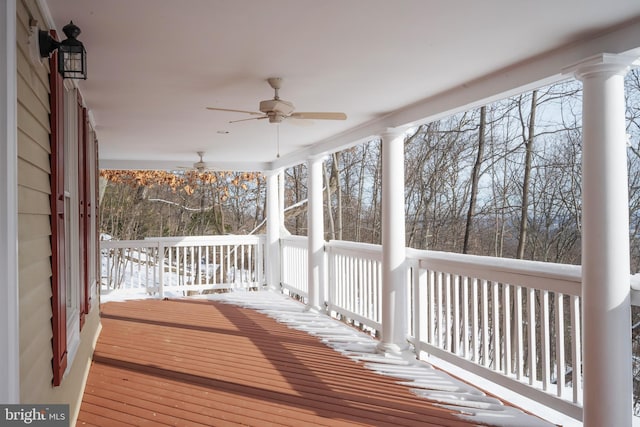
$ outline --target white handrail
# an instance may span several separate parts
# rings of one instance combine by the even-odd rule
[[[407,264],[413,292],[410,310],[414,312],[410,339],[419,355],[431,354],[513,390],[577,419],[582,417],[581,334],[581,267],[577,266],[407,249]]]
[[[102,272],[101,291],[107,291],[124,286],[135,288],[145,288],[146,292],[162,298],[167,290],[184,294],[219,289],[260,287],[265,284],[264,269],[264,238],[260,236],[242,236],[226,235],[224,236],[209,236],[149,238],[138,241],[122,241],[110,240],[101,242],[102,260]]]
[[[534,399],[577,419],[581,418],[582,381],[581,370],[572,368],[581,365],[581,267],[577,266],[419,250],[406,248],[406,263],[409,294],[407,311],[407,328],[418,357],[432,354]],[[341,241],[330,241],[324,246],[328,257],[329,296],[327,304],[331,314],[377,331],[381,330],[380,305],[382,246]]]

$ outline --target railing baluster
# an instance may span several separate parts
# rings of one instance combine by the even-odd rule
[[[195,264],[195,246],[191,245],[193,246],[189,246],[189,253],[188,257],[189,267],[190,279],[188,283],[191,284],[195,284],[196,282],[196,271]]]
[[[547,391],[549,387],[550,383],[550,336],[549,313],[549,292],[545,290],[541,291],[542,299],[541,306],[542,304],[542,334],[541,338],[542,350],[542,372],[543,390]]]
[[[366,268],[364,259],[361,257],[352,256],[350,259],[350,268],[351,270],[349,276],[352,284],[347,286],[352,288],[352,308],[350,311],[364,318],[368,318],[363,297],[364,297],[365,289],[362,277],[362,271]]]
[[[488,367],[490,366],[489,347],[490,338],[489,329],[489,303],[488,294],[489,292],[488,281],[483,279],[481,283],[482,283],[482,340],[483,358],[484,366]]]
[[[372,293],[372,284],[371,282],[372,278],[370,273],[371,271],[371,260],[367,258],[364,262],[363,269],[363,275],[364,293],[363,298],[365,306],[365,317],[372,319],[374,318],[371,304],[372,298],[371,291]]]
[[[233,281],[234,283],[238,283],[238,267],[237,246],[233,247],[234,246],[229,245],[229,250],[232,251],[233,255],[233,270],[234,274]],[[240,272],[240,278],[241,276],[241,270]]]
[[[335,259],[334,254],[332,248],[328,247],[326,252],[328,260],[328,278],[327,283],[329,284],[328,289],[328,304],[330,308],[336,303],[335,292],[337,281],[335,275]],[[331,314],[331,311],[328,313]]]
[[[344,257],[344,266],[343,275],[344,279],[345,301],[345,308],[349,311],[353,311],[351,306],[352,300],[351,274],[351,264],[352,258],[348,255]]]
[[[224,247],[225,255],[225,259],[226,271],[224,279],[224,283],[229,287],[232,283],[233,281],[229,274],[232,272],[231,266],[232,268],[231,261],[231,253],[230,251],[231,249],[229,245],[225,245]]]
[[[502,359],[503,367],[503,371],[505,375],[511,374],[512,343],[511,312],[512,308],[511,299],[511,286],[508,284],[503,284],[502,287],[504,304],[502,308],[504,325],[503,342],[503,355]]]
[[[376,261],[376,277],[377,275],[376,284],[376,307],[377,317],[376,322],[380,322],[382,317],[381,310],[382,286],[382,264],[380,261]]]
[[[444,274],[445,284],[445,325],[444,329],[445,335],[445,347],[448,352],[452,350],[452,328],[451,299],[451,274],[447,273]]]
[[[556,356],[556,375],[557,395],[562,396],[564,392],[565,378],[565,346],[564,335],[565,337],[564,328],[565,324],[564,319],[564,296],[560,293],[555,293],[555,310]]]
[[[452,340],[452,349],[451,349],[454,354],[459,354],[460,350],[460,275],[452,275],[453,297],[453,329],[451,334]]]
[[[247,269],[247,275],[249,284],[255,285],[255,277],[256,279],[255,271],[253,267],[253,257],[254,249],[255,245],[247,245],[246,261]]]
[[[359,305],[358,312],[362,317],[367,317],[367,311],[365,308],[366,301],[365,300],[365,294],[366,290],[364,284],[364,268],[365,260],[362,258],[358,258],[358,285],[359,299],[358,297]]]
[[[515,286],[515,325],[516,330],[515,355],[515,363],[516,361],[515,370],[517,380],[522,380],[523,374],[524,347],[523,330],[524,326],[523,323],[523,295],[521,286]]]
[[[149,290],[150,288],[150,283],[149,264],[150,254],[148,250],[145,250],[144,254],[145,254],[144,260],[145,280],[145,286],[147,289],[147,293],[151,295],[153,293]]]
[[[204,249],[205,267],[205,275],[204,273],[205,280],[205,284],[210,285],[211,283],[211,277],[209,273],[213,268],[211,264],[211,245],[207,245]]]
[[[472,277],[471,281],[472,291],[472,353],[471,360],[479,364],[480,359],[479,342],[479,321],[478,317],[479,313],[478,307],[479,303],[478,292],[478,279]]]
[[[470,339],[471,339],[469,327],[470,322],[469,319],[469,281],[467,276],[463,276],[461,279],[462,293],[462,305],[463,309],[462,324],[461,338],[462,344],[462,355],[465,359],[469,357],[470,347]]]
[[[127,252],[127,257],[129,265],[129,273],[132,278],[134,277],[133,268],[133,263],[131,260],[131,250],[130,250],[128,251]],[[132,281],[133,283],[133,280]]]
[[[350,295],[351,291],[350,287],[349,278],[350,269],[349,268],[351,260],[349,256],[342,256],[342,271],[341,273],[343,289],[343,303],[345,308],[350,311],[350,306],[351,300]]]
[[[347,309],[352,312],[355,312],[355,292],[354,269],[354,258],[350,255],[347,259],[346,286],[348,293]]]
[[[358,264],[359,260],[357,257],[353,256],[351,258],[350,273],[351,283],[350,287],[352,294],[352,307],[351,311],[359,315],[359,307],[358,303],[359,295],[358,296],[359,287],[357,275]]]
[[[212,253],[213,270],[212,277],[212,284],[215,286],[218,282],[219,284],[218,276],[220,273],[219,274],[219,270],[221,270],[221,264],[218,258],[218,256],[217,245],[212,245],[211,249]]]
[[[182,285],[185,286],[187,285],[189,280],[188,277],[188,252],[189,248],[186,246],[182,246],[182,254],[181,261],[183,274],[183,278]],[[185,292],[183,289],[183,296]]]
[[[425,271],[427,271],[427,281],[428,303],[428,317],[429,321],[428,326],[428,341],[430,344],[437,345],[436,337],[437,317],[437,307],[435,307],[435,274],[433,270],[429,269]]]
[[[443,273],[437,271],[436,275],[437,291],[437,321],[436,325],[437,333],[436,337],[437,337],[435,344],[444,349],[446,348],[444,342],[445,336],[445,332],[443,331],[444,317],[443,312],[444,308],[443,303]]]
[[[528,305],[528,350],[529,384],[532,385],[537,381],[537,341],[536,336],[537,332],[536,323],[536,290],[533,288],[529,288],[527,301]]]
[[[352,303],[352,311],[357,314],[360,314],[359,307],[359,286],[357,274],[359,261],[359,258],[355,256],[351,258],[351,276],[352,284],[351,286],[353,298]]]
[[[251,284],[259,289],[261,285],[259,270],[257,260],[259,256],[260,252],[260,243],[256,241],[256,243],[249,245],[248,259],[247,261],[250,277]]]
[[[571,308],[571,319],[572,331],[571,336],[572,344],[572,386],[573,394],[572,399],[574,403],[582,404],[582,358],[581,335],[581,321],[580,300],[578,296],[572,295],[570,300]]]
[[[337,257],[336,281],[338,289],[338,296],[337,300],[338,306],[343,307],[346,299],[343,273],[344,269],[344,262],[345,262],[343,254],[338,254]]]
[[[376,266],[376,262],[370,259],[368,267],[368,274],[371,285],[369,290],[370,294],[371,318],[376,322],[378,322],[377,303],[377,283]]]
[[[159,243],[158,251],[159,255],[159,281],[158,290],[159,298],[162,299],[164,298],[164,290],[165,282],[164,284],[165,276],[164,268],[165,260],[165,246],[161,243]]]
[[[492,314],[493,340],[493,369],[498,372],[501,368],[500,359],[501,359],[500,330],[499,286],[498,282],[492,281]]]
[[[157,270],[159,255],[158,249],[159,248],[155,247],[152,249],[153,253],[152,278],[153,290],[153,294],[155,295],[157,291],[158,272]]]
[[[416,348],[418,348],[420,342],[424,342],[428,340],[429,328],[429,304],[425,303],[428,296],[428,271],[419,268],[419,262],[414,262],[412,267],[413,271],[413,278],[415,294],[414,295],[414,331],[416,342],[414,343]],[[417,356],[419,356],[421,352],[417,351]]]
[[[260,252],[256,254],[256,261],[258,264],[258,268],[260,280],[258,283],[260,286],[266,284],[265,271],[265,255],[264,257],[265,252],[266,240],[264,236],[262,236],[258,247]]]

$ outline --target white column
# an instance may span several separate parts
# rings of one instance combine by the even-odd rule
[[[308,304],[310,309],[315,310],[322,310],[324,302],[324,230],[322,178],[323,180],[323,158],[313,158],[308,161],[308,216]]]
[[[586,60],[571,68],[583,85],[583,121],[582,256],[582,273],[584,412],[583,419],[585,427],[616,426],[632,426],[632,376],[630,306],[630,271],[627,162],[625,120],[624,77],[632,61],[625,57],[603,54]]]
[[[279,222],[282,233],[288,234],[288,231],[286,230],[284,213],[285,207],[285,177],[284,170],[281,170],[278,174],[278,198],[279,202],[278,207]]]
[[[18,257],[17,176],[17,111],[16,4],[16,0],[7,0],[0,3],[0,76],[0,242],[4,242],[0,247],[0,403],[19,403],[20,396],[19,337]]]
[[[396,129],[390,129],[381,135],[382,139],[382,243],[383,249],[382,272],[382,322],[381,341],[379,345],[379,351],[399,353],[408,347],[406,340],[406,282],[405,261],[406,257],[405,230],[404,185],[404,134],[402,130]]]
[[[280,245],[279,241],[280,233],[280,211],[278,179],[278,172],[271,172],[266,175],[267,209],[267,222],[265,263],[267,284],[270,289],[276,290],[280,290],[280,286],[281,278],[280,273],[281,269],[280,262]]]

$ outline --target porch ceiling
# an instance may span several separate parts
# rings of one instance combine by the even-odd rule
[[[267,1],[235,0],[43,0],[50,10],[52,22],[58,30],[72,19],[83,31],[79,38],[87,46],[89,80],[78,83],[94,119],[100,143],[100,166],[110,168],[172,168],[191,165],[197,160],[196,151],[205,151],[204,161],[219,169],[272,169],[305,160],[311,154],[320,154],[366,138],[389,126],[396,126],[430,118],[557,78],[561,68],[600,51],[619,53],[640,47],[640,2],[633,0],[568,0],[455,2],[416,0],[271,0]],[[265,79],[274,76],[284,77],[281,97],[294,103],[298,111],[344,111],[349,118],[345,121],[316,121],[310,126],[280,125],[280,159],[276,158],[276,126],[262,119],[229,124],[229,120],[245,119],[247,114],[207,111],[206,106],[257,111],[259,101],[274,96]]]

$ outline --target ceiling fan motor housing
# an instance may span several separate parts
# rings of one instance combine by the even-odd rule
[[[260,111],[266,114],[273,112],[283,116],[289,116],[294,110],[294,105],[290,102],[279,99],[273,99],[271,100],[267,100],[261,101],[259,107]]]

